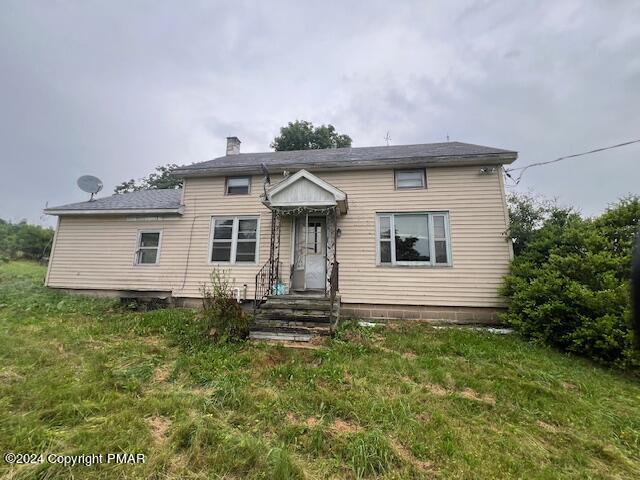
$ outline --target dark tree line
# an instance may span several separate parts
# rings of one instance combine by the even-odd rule
[[[49,255],[54,233],[54,229],[29,224],[25,222],[13,223],[0,219],[0,259],[9,260],[21,259],[36,260],[41,260]]]

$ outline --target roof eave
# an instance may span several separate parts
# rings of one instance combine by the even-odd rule
[[[67,216],[110,215],[122,215],[139,214],[146,215],[150,214],[159,215],[175,214],[179,215],[183,215],[183,207],[177,208],[149,209],[106,209],[100,210],[96,209],[92,210],[78,209],[44,209],[43,212],[48,215],[57,216]]]
[[[431,157],[424,157],[372,160],[361,160],[326,162],[274,163],[266,165],[271,172],[286,170],[296,170],[303,169],[316,171],[331,170],[361,170],[414,167],[421,166],[440,167],[457,166],[492,165],[503,165],[513,163],[517,158],[517,152],[507,152],[498,154]],[[196,177],[219,176],[233,174],[250,174],[261,173],[261,165],[240,165],[236,166],[218,166],[202,168],[193,168],[177,169],[172,172],[176,176],[184,178]]]

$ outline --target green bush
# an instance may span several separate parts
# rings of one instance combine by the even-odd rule
[[[229,278],[229,271],[214,269],[210,276],[210,285],[204,285],[201,289],[203,300],[203,316],[206,333],[218,340],[223,341],[237,339],[243,339],[248,336],[250,325],[250,319],[233,296],[233,285]]]
[[[524,247],[513,261],[510,274],[506,278],[501,292],[509,299],[509,309],[503,318],[526,337],[611,365],[626,368],[640,367],[640,355],[634,350],[629,292],[630,270],[633,240],[640,225],[640,197],[628,197],[611,207],[598,218],[584,219],[571,210],[551,209],[540,227],[534,230]]]

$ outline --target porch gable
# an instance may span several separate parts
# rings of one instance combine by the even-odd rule
[[[267,190],[267,197],[264,203],[271,208],[280,208],[285,209],[290,208],[303,207],[318,208],[335,206],[344,215],[347,211],[348,207],[346,193],[318,177],[303,169],[281,181]]]

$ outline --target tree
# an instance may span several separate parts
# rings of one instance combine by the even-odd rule
[[[280,135],[275,137],[270,146],[277,151],[320,149],[350,147],[353,140],[348,135],[336,133],[334,126],[330,124],[316,127],[310,122],[297,120],[294,122],[289,122],[288,125],[280,129]]]
[[[517,256],[521,254],[540,228],[549,220],[553,223],[558,224],[562,224],[566,219],[566,217],[573,215],[578,216],[577,212],[573,209],[559,206],[554,200],[547,200],[538,198],[528,194],[510,194],[507,199],[509,212],[509,229],[508,233],[513,242],[514,255]]]
[[[5,257],[9,259],[19,259],[40,260],[49,254],[54,233],[53,229],[28,224],[24,221],[15,224],[0,219],[0,258]]]
[[[152,173],[146,177],[144,177],[138,181],[131,179],[120,184],[114,190],[115,193],[124,193],[152,189],[174,189],[181,188],[183,183],[182,179],[175,176],[172,172],[179,167],[175,164],[166,164],[168,165],[156,167],[156,173]]]

